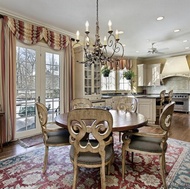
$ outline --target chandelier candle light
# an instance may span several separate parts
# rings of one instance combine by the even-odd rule
[[[85,33],[84,44],[85,60],[84,62],[80,62],[78,63],[89,64],[100,63],[103,65],[107,64],[107,62],[113,63],[111,62],[117,61],[123,57],[124,53],[124,49],[123,45],[119,42],[119,32],[117,29],[114,36],[112,28],[112,23],[109,19],[108,25],[109,29],[108,32],[109,34],[108,39],[105,35],[104,39],[103,46],[100,41],[99,30],[98,10],[98,0],[97,0],[96,7],[97,14],[96,21],[96,28],[95,41],[91,48],[91,45],[90,47],[89,27],[89,23],[87,20],[85,26],[86,28]],[[73,45],[79,44],[80,41],[79,36],[80,34],[78,30],[76,33],[76,43]]]

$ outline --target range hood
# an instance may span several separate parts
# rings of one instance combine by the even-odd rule
[[[182,55],[184,56],[179,56],[175,57],[167,58],[166,62],[163,68],[163,70],[161,74],[161,79],[167,78],[170,77],[178,76],[185,77],[190,77],[190,72],[189,65],[187,61],[186,55]]]

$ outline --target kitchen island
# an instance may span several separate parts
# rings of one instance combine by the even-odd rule
[[[137,108],[138,113],[140,113],[147,117],[148,121],[148,123],[153,124],[155,124],[156,120],[156,100],[160,99],[160,95],[135,95],[135,96],[138,100],[138,110]]]

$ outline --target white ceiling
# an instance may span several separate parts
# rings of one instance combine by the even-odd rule
[[[190,47],[190,0],[99,0],[99,20],[101,40],[107,34],[108,28],[107,22],[111,19],[113,31],[117,29],[124,31],[124,34],[120,35],[120,39],[121,43],[125,44],[125,56],[134,57],[168,56],[172,56],[180,54],[190,54],[190,49],[185,50],[185,47]],[[0,13],[11,15],[25,19],[35,23],[42,24],[59,31],[62,31],[74,38],[77,30],[79,30],[81,35],[84,35],[85,27],[85,22],[88,20],[90,24],[90,31],[93,37],[95,32],[96,12],[96,0],[40,0],[36,1],[26,0],[0,0]],[[154,41],[155,43],[154,47],[165,54],[151,55],[147,53],[149,49]],[[164,20],[160,21],[155,21],[158,16],[164,16]],[[180,29],[181,31],[177,33],[172,32],[175,29]],[[185,44],[182,40],[188,40]]]

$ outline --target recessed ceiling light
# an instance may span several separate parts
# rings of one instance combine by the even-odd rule
[[[188,41],[189,40],[183,40],[184,43]]]
[[[185,47],[186,50],[190,49],[190,47]]]
[[[162,16],[158,17],[157,16],[157,21],[160,21],[164,19],[164,17]]]
[[[180,31],[180,29],[175,29],[174,32],[176,33]]]
[[[136,52],[137,53],[139,53],[138,49]]]

